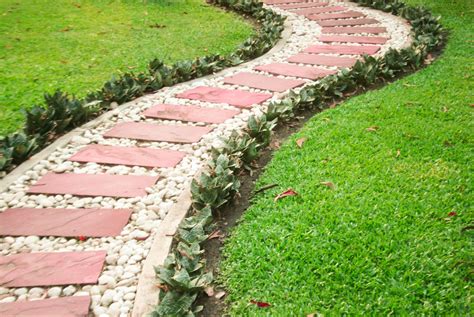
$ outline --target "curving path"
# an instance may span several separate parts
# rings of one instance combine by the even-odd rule
[[[227,137],[232,130],[243,128],[249,115],[263,111],[269,102],[280,99],[293,89],[297,91],[307,84],[352,65],[364,54],[374,55],[383,54],[389,47],[400,48],[409,44],[409,26],[399,18],[342,1],[266,0],[266,4],[288,18],[289,34],[280,48],[254,61],[209,77],[167,88],[118,108],[94,123],[85,127],[42,159],[36,161],[27,169],[16,173],[12,184],[1,183],[6,189],[0,197],[0,316],[19,315],[28,311],[36,315],[113,316],[130,316],[134,305],[140,273],[152,245],[161,241],[154,241],[155,233],[166,224],[161,222],[187,189],[191,179],[207,163],[211,146],[219,146],[221,137]]]

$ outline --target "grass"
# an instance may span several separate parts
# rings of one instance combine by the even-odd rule
[[[376,91],[372,91],[351,99],[337,107],[314,116],[300,132],[290,137],[275,155],[258,182],[256,188],[272,183],[279,183],[279,188],[258,195],[227,242],[224,251],[225,258],[221,265],[221,280],[228,290],[229,311],[232,316],[305,316],[314,312],[330,316],[345,314],[355,316],[422,315],[447,316],[472,314],[473,231],[460,231],[473,220],[473,105],[473,13],[468,0],[447,1],[429,0],[420,1],[406,0],[412,4],[425,4],[442,17],[442,23],[451,30],[450,40],[442,56],[427,68]],[[273,202],[274,195],[288,188],[294,188],[300,195]],[[260,308],[249,303],[251,299],[271,303],[270,308]],[[296,139],[308,138],[301,149],[296,146]],[[333,182],[333,190],[320,182]]]
[[[229,13],[206,4],[203,0],[144,1],[136,0],[47,0],[35,1],[1,0],[0,8],[0,136],[16,130],[22,125],[23,115],[20,109],[42,102],[43,92],[53,92],[58,88],[82,97],[87,91],[96,90],[115,73],[121,71],[144,70],[148,62],[156,57],[164,60],[168,63],[213,53],[229,53],[253,33],[251,25],[235,14]]]

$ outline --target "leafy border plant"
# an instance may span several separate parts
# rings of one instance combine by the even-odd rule
[[[226,56],[216,54],[190,60],[180,61],[170,66],[164,64],[161,60],[155,59],[149,63],[147,71],[138,73],[124,73],[107,81],[101,89],[88,95],[83,99],[77,99],[73,96],[58,90],[53,94],[44,94],[45,101],[44,105],[36,105],[25,111],[26,119],[24,128],[20,131],[0,137],[0,178],[15,167],[45,147],[64,133],[77,127],[119,104],[127,102],[145,94],[186,81],[214,73],[226,68],[238,65],[263,54],[273,47],[280,37],[283,30],[284,18],[272,11],[264,8],[262,4],[256,1],[226,0],[211,0],[207,2],[254,18],[259,23],[260,27],[255,35],[249,38],[234,52]]]
[[[258,152],[269,144],[272,131],[275,127],[278,121],[283,122],[294,116],[295,112],[305,109],[323,109],[335,100],[366,88],[376,83],[392,80],[403,74],[421,68],[430,52],[441,46],[446,38],[446,33],[439,22],[429,11],[421,7],[411,7],[398,0],[352,0],[360,4],[400,16],[411,22],[413,41],[411,47],[400,50],[391,49],[384,56],[377,58],[366,56],[352,68],[327,77],[302,89],[299,93],[291,93],[283,101],[271,103],[264,114],[258,117],[250,116],[246,129],[240,133],[234,130],[222,148],[212,150],[212,160],[204,173],[192,182],[191,189],[193,201],[191,216],[183,220],[175,237],[177,244],[162,266],[156,268],[157,277],[161,288],[159,303],[152,316],[193,316],[203,308],[192,305],[200,292],[212,283],[212,272],[206,272],[202,243],[208,238],[213,226],[213,214],[217,213],[219,208],[231,200],[241,187],[237,175],[243,169],[251,170],[252,162],[258,157]],[[247,3],[248,0],[234,0],[234,3]]]

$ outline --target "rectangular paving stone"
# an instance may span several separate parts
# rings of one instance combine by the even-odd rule
[[[182,143],[193,143],[197,142],[206,134],[210,132],[214,128],[208,127],[182,125],[161,125],[152,123],[136,122],[124,122],[118,124],[104,134],[104,138],[124,138],[159,142]]]
[[[365,54],[372,55],[376,53],[380,50],[380,46],[366,46],[344,45],[315,45],[311,46],[304,50],[305,53],[317,53],[330,54],[353,55],[361,55]]]
[[[275,4],[295,3],[303,3],[308,1],[306,0],[263,0],[262,2],[266,4],[272,5]]]
[[[92,144],[81,149],[68,160],[82,163],[91,162],[105,164],[151,167],[175,167],[187,154],[179,151],[136,147],[108,146],[104,145]]]
[[[9,303],[0,303],[0,316],[8,317],[9,316],[24,316],[51,317],[55,316],[60,317],[87,317],[89,313],[89,309],[91,302],[91,298],[88,296],[72,296],[70,297],[65,297],[40,300],[31,300],[29,301],[25,300]]]
[[[358,36],[340,35],[321,35],[318,39],[322,42],[343,42],[350,43],[371,44],[384,44],[388,39],[389,38],[381,37]]]
[[[256,93],[240,90],[223,89],[221,88],[200,86],[181,93],[177,95],[178,98],[182,98],[214,103],[223,103],[242,108],[249,108],[253,105],[262,103],[273,96],[271,94],[261,93]]]
[[[85,251],[83,252],[74,252],[24,253],[7,256],[0,256],[0,285],[6,287],[22,287],[47,286],[77,284],[96,284],[102,269],[107,251]]]
[[[327,34],[353,34],[368,33],[373,34],[386,33],[387,31],[385,27],[323,27],[322,29],[322,33]]]
[[[216,109],[200,107],[198,106],[186,106],[166,104],[159,104],[145,110],[142,114],[149,118],[153,118],[193,122],[216,123],[222,123],[241,112],[237,110]]]
[[[252,73],[242,72],[226,78],[224,79],[224,83],[229,84],[237,85],[241,85],[253,88],[260,89],[264,89],[277,92],[282,92],[305,84],[305,81],[301,80],[288,79],[284,79],[275,77]]]
[[[326,2],[309,2],[305,3],[301,3],[283,4],[277,4],[276,6],[282,9],[288,10],[289,9],[299,9],[303,8],[320,7],[328,5],[328,3]]]
[[[288,60],[289,62],[309,64],[326,66],[349,67],[353,66],[357,62],[357,58],[344,57],[334,56],[330,56],[311,54],[306,54],[300,53],[289,58]]]
[[[328,75],[336,73],[336,71],[306,66],[302,66],[284,63],[273,63],[270,64],[258,66],[254,68],[255,70],[264,71],[272,74],[279,75],[299,77],[313,80],[315,79],[324,77]]]
[[[342,20],[330,20],[322,21],[318,22],[319,25],[324,27],[339,26],[363,25],[372,24],[377,24],[380,22],[374,19],[344,19]]]
[[[345,19],[350,18],[365,17],[364,13],[353,11],[347,11],[345,12],[334,13],[314,14],[308,15],[308,19],[315,21],[319,21],[337,19]]]
[[[30,187],[27,193],[32,194],[48,194],[52,195],[61,194],[69,194],[79,196],[96,196],[119,197],[130,198],[144,196],[147,194],[145,189],[154,185],[159,177],[155,176],[119,175],[97,174],[84,174],[66,173],[60,174],[52,173],[48,173]]]
[[[128,222],[132,211],[127,209],[48,209],[26,208],[19,208],[17,209],[8,209],[0,214],[0,235],[5,236],[49,236],[72,237],[84,236],[85,237],[104,237],[120,235],[123,228]]]
[[[328,7],[316,8],[312,8],[297,10],[293,11],[294,13],[302,15],[309,15],[323,13],[329,12],[342,11],[347,10],[347,8],[346,7],[338,6],[326,6]]]

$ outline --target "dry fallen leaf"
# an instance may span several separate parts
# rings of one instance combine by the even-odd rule
[[[210,297],[214,296],[215,292],[214,294],[214,290],[212,286],[209,286],[205,288],[204,291],[209,297]]]
[[[307,141],[307,138],[303,137],[304,138],[300,138],[296,140],[296,143],[299,148],[302,148],[303,144]]]
[[[333,183],[328,181],[329,182],[323,182],[319,183],[321,184],[328,187],[328,188],[333,189],[334,189],[334,185]]]
[[[298,195],[298,193],[292,189],[290,188],[285,191],[277,195],[274,199],[275,202],[282,198],[290,196],[294,196]]]
[[[261,308],[265,308],[271,306],[269,303],[263,302],[252,300],[251,299],[250,303],[254,304]]]
[[[281,142],[276,141],[272,142],[270,146],[272,149],[276,149],[276,150],[280,148],[281,144],[279,143]]]
[[[208,237],[208,240],[219,238],[221,238],[225,236],[219,231],[221,230],[217,230],[213,231]]]
[[[223,298],[226,294],[226,292],[224,291],[219,291],[221,292],[217,292],[214,297],[218,299],[219,299]]]
[[[401,153],[399,149],[397,149],[396,156],[397,157],[399,157]]]
[[[368,128],[367,127],[366,131],[373,132],[377,131],[379,128],[378,126],[372,126]]]
[[[315,317],[315,315],[313,312],[312,314],[309,314],[305,317]]]

